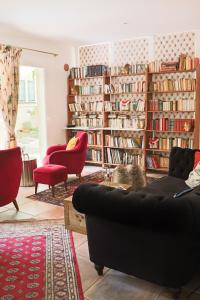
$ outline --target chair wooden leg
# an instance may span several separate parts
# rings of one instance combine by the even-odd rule
[[[67,192],[67,181],[64,181],[65,192],[66,190]]]
[[[53,185],[52,188],[52,196],[55,197],[55,190]]]
[[[13,201],[13,203],[17,211],[19,211],[19,207],[17,202],[16,199]]]
[[[35,194],[37,194],[38,183],[35,183]]]
[[[79,179],[80,182],[82,178],[81,176],[81,172],[80,174],[76,174],[76,175]]]
[[[51,188],[50,184],[49,187],[48,185],[49,189]]]

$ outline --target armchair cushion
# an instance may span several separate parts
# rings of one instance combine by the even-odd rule
[[[183,182],[177,190],[176,184],[180,182],[180,178],[176,180],[172,177],[167,178],[157,182],[157,189],[155,184],[143,189],[138,192],[130,192],[94,184],[83,184],[78,187],[74,193],[73,198],[73,204],[76,209],[81,212],[89,215],[93,215],[99,217],[123,224],[127,224],[159,232],[165,231],[169,232],[200,232],[200,189],[196,188],[193,191],[178,198],[173,198],[174,192],[183,190],[188,187]],[[170,184],[173,187],[168,191]]]
[[[67,145],[66,150],[70,150],[74,149],[77,144],[79,140],[79,138],[78,137],[74,137],[70,139]]]

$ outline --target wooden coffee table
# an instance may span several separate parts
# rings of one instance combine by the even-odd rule
[[[65,228],[82,234],[87,234],[86,227],[85,219],[85,215],[76,211],[72,204],[72,195],[64,200],[64,212],[65,224]],[[121,188],[125,190],[127,190],[127,189],[132,186],[125,184],[115,184],[111,182],[103,181],[99,184],[103,185],[117,188]]]

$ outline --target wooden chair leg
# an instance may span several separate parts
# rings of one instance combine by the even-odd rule
[[[13,201],[13,203],[17,211],[19,211],[19,207],[17,202],[16,199]]]
[[[82,179],[81,174],[80,172],[80,174],[76,174],[76,175],[79,179],[79,181],[81,181],[81,177]]]
[[[48,185],[49,189],[51,188],[50,184],[49,187]]]
[[[66,190],[67,192],[67,181],[64,181],[65,192]]]
[[[52,196],[55,197],[55,190],[53,185],[52,188]]]
[[[35,183],[35,194],[37,194],[38,183]]]

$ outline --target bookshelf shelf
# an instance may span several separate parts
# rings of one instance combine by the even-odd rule
[[[104,148],[109,148],[118,149],[122,149],[134,151],[139,151],[140,152],[144,150],[141,148],[127,147],[123,147],[109,146],[104,146]]]
[[[175,90],[173,91],[148,91],[148,93],[154,93],[159,94],[168,93],[166,94],[172,93],[170,94],[177,93],[193,93],[196,91],[194,90]]]
[[[180,110],[175,110],[177,111],[173,110],[168,110],[170,111],[164,110],[149,110],[146,112],[151,113],[193,113],[196,111],[192,110],[184,110],[186,111]]]
[[[113,78],[118,77],[116,78],[121,77],[130,77],[139,76],[143,76],[147,73],[143,72],[141,73],[127,74],[120,74],[112,75],[111,73],[110,77]]]
[[[196,71],[196,69],[192,69],[188,70],[176,70],[172,71],[171,69],[171,71],[167,71],[153,72],[149,72],[149,74],[153,75],[156,74],[154,75],[163,74],[168,74],[179,73],[177,74],[182,73],[190,73]]]
[[[148,171],[167,172],[168,159],[171,145],[179,145],[183,147],[199,148],[200,116],[200,64],[195,67],[187,70],[169,70],[157,72],[150,72],[147,67],[145,72],[128,74],[113,73],[105,66],[101,69],[106,69],[107,73],[103,73],[98,76],[88,76],[82,77],[82,73],[77,72],[77,78],[69,78],[68,81],[69,90],[68,103],[73,111],[70,111],[68,104],[68,125],[77,124],[73,127],[65,127],[67,140],[74,135],[76,131],[81,130],[88,132],[89,140],[88,150],[92,155],[86,162],[90,164],[105,166],[117,166],[119,161],[126,161],[130,163],[132,155],[134,161],[138,163],[143,164]],[[94,87],[91,91],[99,91],[100,93],[79,94],[75,96],[76,90],[76,84],[81,88],[86,86],[85,92],[90,91],[90,87]],[[142,140],[140,148],[130,146],[135,144],[130,141],[138,138]],[[99,109],[90,110],[92,106],[86,106],[85,103],[93,103],[100,102],[103,104],[95,104]],[[120,140],[120,143],[106,140],[108,136],[119,139],[125,139],[125,142]],[[128,108],[122,109],[122,101],[129,101]],[[107,146],[111,144],[130,145],[126,147]],[[92,81],[99,82],[100,89],[97,90]],[[157,148],[151,148],[156,139],[158,139],[158,144]],[[131,110],[135,108],[135,102],[137,108],[143,103],[142,110]],[[77,105],[73,109],[73,103],[80,104],[83,110]],[[134,90],[134,92],[121,92],[124,90]],[[90,115],[97,115],[91,119]],[[168,82],[166,87],[164,80]],[[148,128],[160,128],[158,130]],[[150,161],[154,163],[149,164]],[[156,122],[151,124],[152,121]]]

